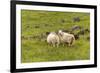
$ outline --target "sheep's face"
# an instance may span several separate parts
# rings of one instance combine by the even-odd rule
[[[63,33],[58,33],[59,36],[63,36]]]
[[[60,30],[59,29],[58,35],[63,36],[63,32]]]

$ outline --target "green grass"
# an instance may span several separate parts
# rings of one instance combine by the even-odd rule
[[[46,32],[56,31],[60,29],[70,29],[72,26],[77,25],[82,26],[80,27],[88,28],[89,30],[90,26],[90,14],[88,13],[84,13],[68,12],[60,12],[44,11],[27,10],[22,10],[21,13],[22,29],[21,36],[22,36],[26,37],[23,39],[22,37],[22,41],[21,46],[22,44],[21,50],[22,48],[21,55],[22,53],[21,60],[22,58],[21,62],[23,63],[36,62],[53,61],[60,61],[77,60],[86,60],[90,58],[90,40],[89,42],[86,38],[87,35],[88,37],[89,33],[84,36],[86,37],[82,36],[81,36],[79,40],[76,40],[74,45],[70,47],[66,46],[68,45],[64,46],[60,45],[59,47],[53,47],[47,44],[47,42],[36,38],[31,38],[29,37],[36,36],[40,36],[40,34],[42,34]],[[75,17],[80,17],[81,21],[79,22],[73,22],[73,18]],[[34,28],[36,27],[38,26],[38,28]],[[61,21],[64,20],[64,22]]]

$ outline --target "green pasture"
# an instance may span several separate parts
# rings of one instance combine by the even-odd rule
[[[80,37],[79,39],[75,41],[74,45],[70,47],[68,45],[64,46],[60,45],[59,47],[53,47],[48,44],[45,39],[47,38],[43,38],[41,39],[40,35],[46,32],[48,32],[57,31],[61,29],[65,29],[69,30],[72,27],[76,25],[78,25],[84,28],[86,28],[90,29],[90,15],[89,13],[69,12],[60,12],[48,11],[44,11],[28,10],[21,10],[21,41],[21,62],[23,63],[40,62],[57,61],[62,61],[83,60],[88,60],[90,57],[90,41],[86,39],[89,34],[91,33],[87,33],[84,35],[80,35]],[[73,18],[75,17],[79,17],[80,19],[81,20],[77,22],[73,22]]]

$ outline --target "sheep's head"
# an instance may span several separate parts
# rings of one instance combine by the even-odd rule
[[[59,30],[58,33],[58,35],[63,36],[63,34],[62,30]]]
[[[64,31],[60,30],[58,32],[60,33]]]

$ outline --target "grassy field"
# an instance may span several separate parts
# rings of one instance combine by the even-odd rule
[[[60,29],[69,29],[73,26],[78,25],[84,28],[86,28],[90,29],[90,14],[88,13],[84,13],[68,12],[60,12],[44,11],[27,10],[22,10],[21,13],[22,25],[21,38],[22,36],[21,45],[21,52],[22,56],[21,57],[21,61],[22,63],[39,62],[53,61],[57,61],[80,60],[86,60],[90,58],[90,41],[85,38],[90,35],[88,34],[90,33],[85,34],[85,36],[81,35],[80,38],[81,39],[76,40],[74,45],[70,47],[66,46],[68,45],[64,46],[60,45],[59,47],[53,47],[47,44],[47,42],[43,39],[47,39],[46,38],[40,39],[41,34],[45,33],[46,32],[58,31]],[[73,18],[75,17],[79,17],[80,19],[80,21],[78,22],[73,22]]]

